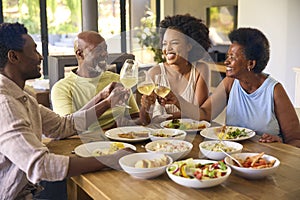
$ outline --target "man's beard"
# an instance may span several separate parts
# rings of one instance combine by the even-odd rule
[[[103,61],[98,62],[95,67],[95,71],[97,71],[97,72],[101,73],[106,70],[107,64],[106,60],[101,60]]]
[[[107,64],[106,60],[96,61],[96,60],[88,63],[84,63],[87,65],[86,67],[89,72],[93,74],[100,74],[104,72],[105,70],[106,72],[106,68]]]

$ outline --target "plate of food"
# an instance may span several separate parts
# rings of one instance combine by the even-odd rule
[[[152,131],[152,129],[150,128],[145,127],[141,126],[129,126],[125,127],[120,127],[112,129],[109,130],[105,132],[105,136],[110,139],[114,140],[130,142],[137,142],[146,140],[150,138],[150,134]]]
[[[136,150],[136,147],[133,145],[126,143],[121,142],[103,141],[100,141],[96,142],[87,143],[77,146],[74,150],[75,154],[81,157],[89,157],[107,155],[112,154],[121,149],[128,147],[134,150]]]
[[[205,129],[200,132],[201,133],[199,134],[208,139],[219,140],[238,141],[245,140],[254,137],[256,133],[253,130],[241,127],[229,126],[220,126],[218,127],[212,127]]]
[[[174,119],[172,120],[168,120],[161,123],[161,127],[166,128],[178,129],[183,130],[189,132],[194,131],[198,131],[209,127],[212,125],[208,122],[203,120],[204,121],[198,121],[191,119]]]
[[[180,140],[184,140],[187,134],[185,131],[177,129],[163,128],[159,129],[153,129],[153,132],[150,133],[150,139],[153,141],[158,140],[171,139]]]

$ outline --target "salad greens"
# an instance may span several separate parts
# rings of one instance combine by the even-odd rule
[[[248,136],[247,131],[246,133],[246,129],[242,129],[230,127],[226,127],[225,129],[221,131],[218,135],[219,140],[220,139],[224,138],[225,139],[234,139],[242,137],[244,137]],[[224,136],[225,133],[225,138]]]
[[[184,130],[197,129],[201,129],[206,128],[206,125],[202,123],[195,122],[191,121],[193,122],[186,122],[182,121],[179,119],[174,119],[172,120],[163,127],[168,128],[170,128]]]
[[[170,166],[168,167],[168,171],[173,174],[177,176],[179,176],[192,179],[195,178],[201,180],[205,180],[217,178],[224,176],[227,172],[227,168],[226,164],[222,161],[212,161],[212,163],[207,163],[203,164],[196,162],[191,158],[188,158],[190,159],[175,162]]]

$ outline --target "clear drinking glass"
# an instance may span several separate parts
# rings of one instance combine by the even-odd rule
[[[137,84],[138,80],[138,62],[132,59],[126,59],[121,69],[120,74],[120,81],[125,88],[130,89],[135,85]],[[125,103],[121,105],[116,105],[119,107],[121,107],[132,108]]]
[[[169,93],[171,89],[170,90],[170,85],[168,80],[166,74],[157,74],[159,75],[155,75],[155,87],[154,92],[159,96],[163,98],[165,98]],[[164,109],[165,108],[161,107],[161,112],[164,113]]]
[[[165,98],[169,93],[171,89],[170,90],[170,85],[166,75],[164,74],[157,74],[159,75],[155,75],[155,87],[154,92],[159,96],[163,98]]]
[[[138,80],[138,65],[137,61],[136,61],[132,59],[126,59],[121,69],[120,74],[120,81],[123,85],[125,88],[129,89],[133,87],[133,86],[137,84]]]
[[[150,95],[153,91],[155,87],[155,85],[153,81],[147,72],[148,71],[142,71],[138,73],[138,77],[137,90],[142,94],[146,95]]]

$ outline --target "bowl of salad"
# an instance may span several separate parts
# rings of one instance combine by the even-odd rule
[[[206,157],[210,159],[217,160],[221,160],[225,158],[226,156],[221,150],[221,149],[227,153],[230,154],[236,153],[240,153],[242,151],[243,147],[243,145],[237,142],[227,141],[214,140],[212,141],[205,141],[200,143],[199,146],[200,152]]]
[[[228,178],[231,173],[231,168],[222,161],[215,161],[189,158],[189,159],[174,162],[165,169],[170,179],[176,183],[183,186],[193,188],[206,188],[216,186],[223,183]]]
[[[183,158],[189,154],[193,147],[193,144],[189,142],[182,140],[175,140],[167,139],[165,140],[158,140],[150,142],[145,145],[145,148],[147,152],[155,153],[159,153],[164,154],[170,156],[175,162],[175,160]]]

